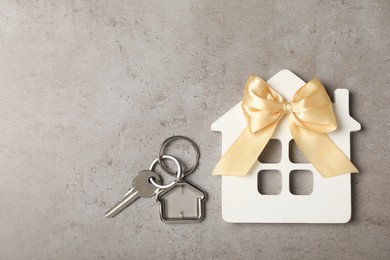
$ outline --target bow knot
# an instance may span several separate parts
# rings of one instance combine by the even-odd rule
[[[288,116],[290,131],[297,145],[304,155],[318,171],[323,177],[329,177],[345,173],[358,172],[356,168],[345,155],[328,136],[327,133],[334,131],[337,127],[336,119],[333,112],[332,103],[329,98],[324,87],[318,79],[313,79],[298,90],[290,102],[285,101],[285,99],[274,90],[263,80],[255,76],[251,76],[246,83],[244,93],[242,105],[243,113],[248,126],[221,159],[214,170],[213,175],[246,175],[273,134],[279,121],[284,115]]]
[[[292,110],[292,106],[290,102],[286,102],[282,103],[284,104],[283,110],[283,114],[285,115],[289,115],[290,114]]]

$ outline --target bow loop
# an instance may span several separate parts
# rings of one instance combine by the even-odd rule
[[[268,86],[268,84],[262,79],[255,76],[250,76],[245,86],[243,99],[242,106],[243,112],[249,129],[252,134],[266,127],[279,120],[283,114],[284,108],[284,99],[278,93]]]
[[[328,133],[337,129],[337,122],[333,110],[331,101],[324,87],[318,79],[313,79],[298,90],[294,96],[292,104],[294,108],[294,114],[290,116],[290,119],[297,125],[312,131],[323,133]]]

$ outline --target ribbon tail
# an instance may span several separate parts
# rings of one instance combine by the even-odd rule
[[[327,134],[320,133],[302,128],[293,123],[291,119],[289,121],[290,130],[297,145],[303,154],[321,175],[326,178],[348,173],[358,173],[358,170],[344,153],[331,139]]]
[[[248,128],[243,131],[239,137],[233,144],[225,153],[216,166],[212,174],[213,175],[218,175],[241,176],[247,175],[253,165],[256,161],[266,145],[272,136],[278,122],[278,120],[270,125],[260,130],[255,133],[251,133]]]

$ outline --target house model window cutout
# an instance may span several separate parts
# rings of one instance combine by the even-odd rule
[[[275,162],[265,163],[259,158],[246,176],[222,176],[222,216],[225,221],[235,223],[347,223],[351,217],[351,178],[349,173],[329,178],[323,178],[310,163],[298,163],[289,156],[293,145],[289,144],[293,139],[288,126],[288,117],[283,117],[276,129],[272,138],[280,141],[281,147],[280,158]],[[350,133],[361,130],[360,124],[349,115],[349,93],[347,89],[337,89],[334,93],[334,101],[333,108],[337,121],[338,127],[336,131],[329,133],[330,139],[350,158]],[[211,129],[222,133],[222,153],[223,155],[247,126],[241,107],[241,101],[211,125]],[[266,82],[287,100],[291,100],[294,94],[305,82],[288,70],[282,70]],[[300,183],[305,182],[310,183],[310,188],[301,193],[299,187]],[[275,183],[275,180],[267,183],[267,179],[275,178],[277,185],[269,188],[264,185]]]
[[[180,223],[199,222],[203,220],[204,216],[204,205],[206,198],[206,193],[200,188],[186,181],[180,180],[172,187],[162,191],[158,194],[156,199],[160,206],[160,217],[163,222],[176,223]]]

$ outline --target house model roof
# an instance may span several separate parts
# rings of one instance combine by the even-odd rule
[[[358,131],[361,129],[360,123],[350,116],[349,111],[349,91],[346,89],[339,89],[334,90],[334,104],[336,112],[336,116],[338,125],[338,129],[344,129],[351,132]],[[290,100],[298,89],[306,83],[289,70],[285,69],[280,71],[266,82],[287,100]],[[239,102],[214,122],[211,126],[212,131],[223,131],[226,129],[232,130],[233,129],[240,129],[241,132],[246,126],[246,122],[241,109],[241,102]],[[281,79],[286,79],[280,84],[272,84],[276,81],[281,81]],[[291,86],[300,86],[295,88]],[[231,121],[234,117],[234,122]]]

